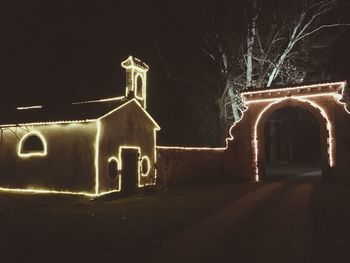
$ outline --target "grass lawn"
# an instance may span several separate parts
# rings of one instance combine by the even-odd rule
[[[1,236],[0,240],[1,256],[1,262],[155,262],[154,258],[148,256],[145,259],[146,252],[160,250],[162,241],[181,231],[188,229],[228,206],[232,202],[261,188],[265,183],[228,183],[194,187],[190,189],[181,189],[146,195],[141,194],[117,200],[92,200],[85,197],[75,196],[32,194],[22,194],[0,193],[0,214]],[[313,191],[310,200],[310,208],[314,224],[314,232],[319,242],[319,249],[327,252],[329,257],[334,253],[342,255],[350,250],[350,186],[338,186],[316,183],[313,187]],[[156,251],[153,257],[158,257]]]
[[[207,215],[212,213],[233,199],[256,188],[256,184],[229,184],[225,185],[202,186],[191,189],[177,190],[149,195],[138,195],[117,200],[91,200],[85,197],[37,194],[20,194],[0,193],[0,214],[1,234],[0,245],[2,252],[2,258],[9,262],[16,262],[28,260],[30,262],[46,261],[57,262],[87,262],[109,261],[109,259],[137,259],[136,251],[147,249],[147,247],[155,248],[164,237],[190,226]]]

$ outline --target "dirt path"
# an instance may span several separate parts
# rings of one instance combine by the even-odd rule
[[[163,242],[161,248],[156,254],[160,262],[265,262],[319,262],[316,255],[315,242],[312,231],[312,222],[310,214],[310,197],[314,185],[303,181],[305,177],[299,177],[292,181],[282,182],[273,182],[262,184],[258,190],[247,194],[234,201],[219,212],[207,218],[195,226],[182,232]]]

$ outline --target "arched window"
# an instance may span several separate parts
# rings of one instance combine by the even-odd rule
[[[108,176],[113,180],[117,178],[119,174],[119,163],[117,159],[115,157],[111,157],[108,161]]]
[[[143,85],[144,85],[142,76],[139,73],[136,77],[136,88],[135,93],[137,97],[142,98],[143,98]]]
[[[31,132],[22,137],[22,138],[19,143],[18,151],[18,155],[22,157],[41,156],[45,156],[47,153],[46,141],[45,140],[41,133],[37,132]]]
[[[150,170],[150,160],[147,156],[143,156],[141,159],[140,168],[142,177],[143,176],[147,176],[149,174]]]

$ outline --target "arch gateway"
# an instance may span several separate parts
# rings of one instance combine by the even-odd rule
[[[227,141],[227,148],[225,152],[225,169],[228,174],[235,170],[235,175],[244,180],[260,181],[264,179],[265,173],[265,154],[264,127],[267,120],[270,115],[277,110],[288,107],[298,107],[309,111],[318,121],[320,130],[322,174],[324,179],[328,181],[350,181],[350,113],[347,109],[344,103],[340,101],[343,95],[346,82],[336,82],[332,83],[272,89],[260,89],[248,90],[242,93],[243,100],[245,101],[247,109],[243,113],[241,120],[231,127],[229,133],[231,137]]]

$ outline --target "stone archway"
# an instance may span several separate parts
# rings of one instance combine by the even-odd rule
[[[269,89],[249,90],[241,94],[245,101],[247,108],[240,121],[233,126],[230,130],[231,137],[228,141],[225,162],[227,172],[231,173],[235,170],[235,174],[243,179],[249,179],[255,181],[259,181],[264,175],[264,168],[265,164],[263,127],[269,115],[273,112],[283,107],[296,106],[308,110],[318,121],[320,127],[322,172],[325,178],[331,180],[344,181],[342,180],[350,181],[350,174],[348,166],[350,159],[349,145],[350,141],[350,116],[343,103],[339,102],[346,83],[344,82],[339,82],[304,86],[279,88],[277,89]]]
[[[329,168],[334,165],[334,154],[332,142],[333,132],[331,123],[326,113],[317,105],[307,100],[296,98],[290,98],[289,97],[272,102],[264,108],[263,108],[255,122],[254,127],[254,131],[253,160],[255,169],[254,174],[256,182],[264,179],[265,175],[265,154],[264,127],[268,118],[269,118],[270,114],[280,109],[288,107],[298,107],[308,111],[317,119],[320,130],[320,137],[322,174],[324,178],[328,177]]]

